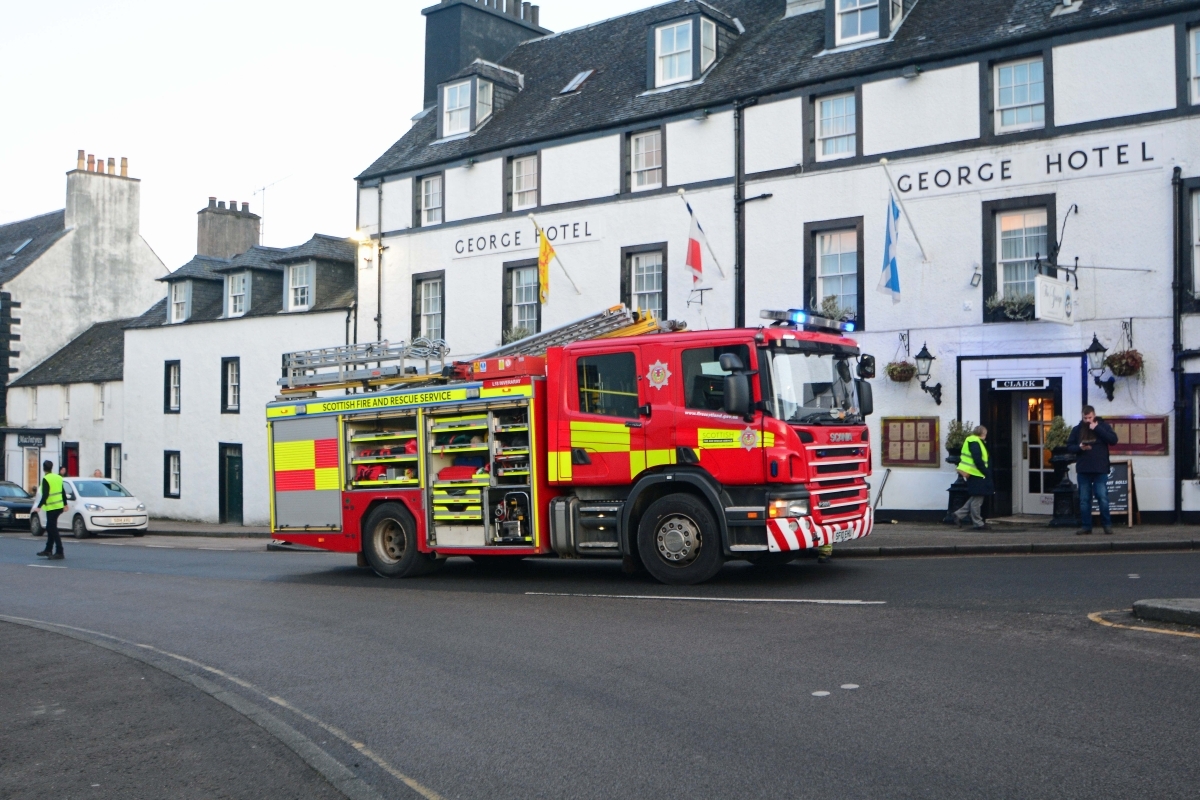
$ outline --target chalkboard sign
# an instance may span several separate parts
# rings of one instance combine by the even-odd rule
[[[1133,510],[1136,505],[1136,493],[1133,475],[1133,461],[1112,461],[1107,481],[1110,515],[1126,515],[1129,528],[1133,525]],[[1099,505],[1097,499],[1093,498],[1092,503],[1092,515],[1099,515]]]

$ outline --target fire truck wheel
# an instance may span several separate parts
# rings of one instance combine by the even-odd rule
[[[432,557],[418,551],[415,523],[408,511],[398,504],[388,503],[375,508],[367,517],[363,525],[363,548],[366,559],[373,571],[384,577],[411,577],[429,572],[436,566]]]
[[[638,546],[643,564],[653,577],[663,583],[682,585],[699,583],[708,580],[718,572],[723,563],[718,527],[712,513],[704,502],[690,495],[674,494],[657,499],[643,514],[638,530]]]

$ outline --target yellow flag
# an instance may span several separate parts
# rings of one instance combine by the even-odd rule
[[[544,230],[538,228],[539,240],[538,267],[539,291],[539,303],[545,304],[548,298],[550,265],[551,261],[555,258],[556,254],[554,249],[548,240]]]

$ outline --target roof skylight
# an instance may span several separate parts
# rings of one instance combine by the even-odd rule
[[[593,74],[595,70],[590,69],[579,73],[561,90],[560,94],[567,94],[577,91],[588,78]]]

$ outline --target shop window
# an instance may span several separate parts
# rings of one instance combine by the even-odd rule
[[[633,419],[638,417],[637,369],[634,353],[629,352],[579,357],[577,364],[578,400],[580,412],[586,413]]]
[[[994,69],[995,97],[995,132],[1002,133],[1044,128],[1045,122],[1044,66],[1040,57],[997,65]]]
[[[857,102],[854,92],[841,95],[819,99],[817,103],[818,117],[817,148],[816,157],[818,161],[822,161],[853,157],[857,151]]]
[[[1029,297],[1031,303],[1035,288],[1035,278],[1039,270],[1039,259],[1044,263],[1048,250],[1047,213],[1045,208],[1001,213],[997,215],[997,256],[999,291],[1000,299],[1013,300]]]
[[[729,346],[698,348],[684,350],[681,356],[687,408],[704,410],[721,411],[724,407],[724,376],[731,374],[722,370],[719,362],[720,356],[726,353],[736,354],[746,368],[750,367],[749,348],[745,345],[727,345]]]

